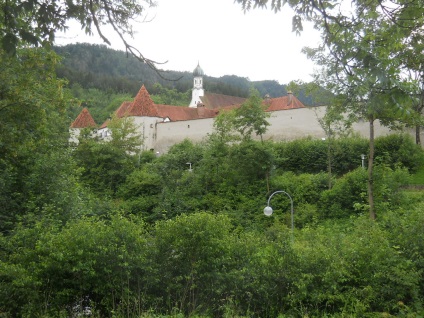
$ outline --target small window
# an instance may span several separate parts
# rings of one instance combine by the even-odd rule
[[[153,128],[153,124],[150,124],[150,128]]]
[[[186,127],[190,128],[190,125],[189,125]]]

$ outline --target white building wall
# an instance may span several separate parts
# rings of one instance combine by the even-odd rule
[[[135,123],[139,128],[144,141],[142,147],[143,150],[154,150],[155,152],[166,153],[172,145],[182,142],[186,138],[195,142],[199,142],[205,139],[213,130],[214,118],[192,120],[188,121],[164,122],[163,118],[155,117],[133,117]],[[320,138],[326,138],[325,134],[318,121],[325,113],[325,107],[303,108],[278,111],[272,112],[269,118],[267,119],[270,124],[266,133],[263,137],[264,140],[272,140],[276,141],[291,140],[307,137]],[[352,126],[353,130],[363,137],[369,138],[369,123],[366,121],[356,123]],[[375,129],[375,137],[383,136],[392,133],[396,133],[399,131],[393,131],[386,127],[382,126],[377,120],[374,125]],[[78,137],[81,129],[70,129],[70,141],[78,142]],[[405,131],[415,138],[415,133],[414,129],[408,129]],[[421,138],[422,146],[424,146],[424,131],[421,131]]]
[[[269,118],[267,119],[270,124],[267,133],[263,136],[264,140],[272,140],[276,141],[287,140],[292,140],[310,136],[321,138],[325,137],[325,133],[319,124],[317,116],[322,116],[325,110],[321,108],[301,108],[297,109],[284,110],[272,112]]]
[[[169,122],[157,123],[157,138],[155,142],[155,151],[159,151],[161,153],[167,152],[169,148],[173,145],[182,141],[187,138],[195,142],[199,142],[203,140],[207,135],[213,131],[213,126],[214,118],[209,118],[205,119],[201,119],[186,121]]]
[[[142,139],[142,150],[152,150],[152,149],[156,150],[157,130],[156,132],[157,124],[163,121],[163,119],[159,117],[134,117],[134,123],[140,131]]]
[[[319,138],[320,139],[326,137],[324,132],[318,121],[325,113],[325,106],[320,107],[304,108],[278,111],[272,112],[270,117],[267,119],[270,124],[267,132],[263,137],[264,140],[272,140],[277,141],[292,140],[307,137]],[[213,126],[214,118],[202,119],[187,121],[160,123],[157,124],[157,136],[153,148],[161,153],[167,152],[171,146],[180,142],[187,138],[195,142],[200,142],[209,134],[213,132]],[[365,138],[369,138],[369,123],[366,121],[356,123],[352,126],[353,130],[361,136]],[[375,133],[375,137],[387,135],[391,133],[398,133],[398,131],[393,131],[386,127],[380,125],[379,121],[374,122]],[[406,131],[415,138],[414,132],[411,128]],[[424,136],[420,139],[424,141]]]

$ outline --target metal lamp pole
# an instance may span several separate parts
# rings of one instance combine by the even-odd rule
[[[273,196],[278,193],[282,193],[286,194],[289,198],[291,202],[291,238],[293,242],[294,230],[294,215],[293,202],[292,198],[287,192],[280,190],[274,192],[269,196],[267,205],[264,209],[264,214],[267,216],[271,216],[273,212],[273,210],[271,206],[270,205],[270,201]]]

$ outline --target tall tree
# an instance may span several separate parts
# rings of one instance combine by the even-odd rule
[[[411,126],[415,127],[415,136],[416,144],[421,145],[421,127],[424,126],[424,62],[423,64],[424,56],[424,42],[422,32],[413,32],[410,38],[409,44],[405,46],[405,51],[402,55],[402,61],[404,61],[404,68],[409,79],[417,82],[418,90],[412,95],[416,98],[413,103],[413,107],[414,116],[412,117]]]
[[[235,111],[234,125],[235,129],[239,132],[244,140],[250,140],[254,132],[256,136],[260,136],[262,141],[262,136],[266,133],[267,127],[271,124],[265,119],[269,118],[270,114],[265,112],[265,106],[261,98],[260,98],[258,90],[254,89],[251,89],[249,98],[238,108]]]
[[[58,58],[56,54],[40,49],[33,50],[19,50],[16,58],[10,58],[0,49],[0,180],[0,231],[9,231],[17,221],[29,212],[40,213],[45,210],[48,205],[56,206],[58,210],[62,209],[63,216],[69,213],[77,204],[68,200],[75,189],[73,183],[72,164],[66,151],[68,147],[68,136],[66,110],[69,105],[69,99],[63,91],[64,82],[55,77],[55,68]],[[66,190],[66,197],[61,192]]]

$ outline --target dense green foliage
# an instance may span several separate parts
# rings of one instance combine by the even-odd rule
[[[336,140],[339,151],[357,158],[339,170],[329,190],[324,151],[318,152],[312,139],[275,143],[254,141],[247,139],[235,144],[212,135],[205,144],[194,144],[187,140],[171,148],[168,153],[158,157],[148,151],[131,156],[126,152],[132,140],[123,138],[106,143],[87,138],[83,135],[73,154],[79,168],[77,178],[82,182],[86,205],[78,215],[68,216],[65,223],[57,214],[47,214],[27,224],[15,223],[12,230],[1,237],[0,310],[6,316],[42,315],[47,316],[67,316],[88,313],[103,317],[143,316],[147,314],[256,317],[301,316],[320,317],[324,316],[413,315],[422,313],[423,275],[422,216],[423,198],[400,190],[408,181],[408,169],[415,169],[411,161],[394,163],[392,159],[408,155],[421,159],[424,153],[410,138],[389,136],[377,139],[377,145],[382,145],[378,168],[377,205],[381,219],[374,223],[366,218],[366,170],[361,167],[358,149],[367,149],[366,140],[351,138]],[[295,218],[294,243],[290,233],[290,203],[285,196],[276,196],[271,203],[275,210],[274,218],[265,218],[262,213],[267,197],[275,189],[284,189],[294,198]],[[325,142],[319,139],[316,143],[325,149]],[[296,161],[300,157],[309,158],[310,162]],[[391,149],[391,157],[385,155],[387,148]],[[61,212],[50,206],[50,211]],[[317,161],[323,164],[309,164]]]
[[[180,216],[168,221],[158,221],[152,230],[138,220],[113,216],[106,222],[93,217],[71,221],[62,229],[37,223],[33,229],[16,229],[15,234],[2,242],[2,258],[7,261],[1,263],[1,308],[3,313],[17,316],[39,314],[46,316],[77,315],[89,310],[97,316],[136,316],[148,311],[165,314],[180,313],[185,315],[266,317],[287,316],[339,316],[412,315],[421,313],[423,241],[421,204],[406,212],[385,213],[385,220],[375,224],[365,217],[352,218],[343,223],[329,222],[295,231],[295,243],[291,245],[287,228],[277,223],[264,232],[236,230],[227,217],[203,212]]]
[[[345,137],[328,141],[306,139],[293,142],[258,142],[247,137],[253,132],[259,135],[266,129],[266,121],[260,112],[258,96],[252,96],[240,111],[217,117],[214,133],[200,145],[186,140],[159,157],[149,152],[139,152],[140,141],[130,121],[111,119],[112,138],[107,142],[96,139],[94,131],[82,131],[78,145],[69,145],[67,128],[70,114],[79,103],[62,88],[66,83],[55,76],[57,55],[43,50],[16,50],[14,59],[1,51],[0,100],[0,317],[74,317],[88,315],[96,317],[189,316],[220,317],[420,317],[424,315],[424,202],[421,190],[403,188],[409,184],[409,174],[423,169],[423,150],[404,135],[377,138],[370,149],[366,140]],[[120,3],[97,2],[95,7],[88,3],[26,2],[1,3],[0,37],[2,46],[11,52],[22,42],[37,43],[54,36],[54,27],[62,28],[68,19],[77,18],[87,31],[105,21],[116,22],[122,33],[128,32],[128,21],[143,8],[131,1]],[[265,218],[261,212],[270,194],[281,189],[290,193],[294,202],[295,230],[290,229],[290,203],[285,196],[276,196],[271,203],[275,211],[274,217]],[[328,2],[310,3],[295,1],[297,15],[333,7]],[[402,3],[394,18],[419,18],[423,5],[407,11]],[[366,216],[371,197],[365,195],[370,175],[373,179],[373,203],[378,219]],[[374,172],[368,175],[360,160],[361,153],[375,159]],[[373,90],[370,94],[376,103],[364,102],[368,106],[394,105]],[[118,102],[118,93],[130,93],[114,82],[104,86]],[[361,63],[368,59],[372,73],[378,63],[353,52]],[[165,88],[167,97],[178,99],[182,97],[173,88]],[[371,43],[367,39],[374,32],[366,32],[360,51]],[[242,3],[265,5],[267,1],[237,0]],[[72,83],[71,89],[80,93],[81,84]],[[381,13],[365,6],[365,13]],[[272,1],[276,10],[284,1]],[[301,27],[300,21],[294,19],[295,28]]]
[[[69,99],[63,92],[64,81],[58,80],[55,76],[54,68],[58,59],[56,55],[42,50],[24,50],[18,52],[19,59],[11,58],[0,51],[1,66],[0,77],[0,202],[1,209],[0,222],[0,232],[6,232],[13,228],[18,221],[23,221],[31,215],[36,218],[52,213],[65,220],[80,208],[73,200],[78,196],[78,191],[75,185],[77,175],[72,172],[75,168],[71,160],[67,141],[68,136],[66,116],[66,110],[69,106]]]
[[[82,131],[78,145],[68,145],[67,118],[75,100],[62,89],[64,82],[55,77],[53,66],[57,56],[41,50],[25,50],[20,53],[21,62],[4,57],[1,87],[1,163],[0,314],[5,317],[39,316],[64,317],[90,314],[99,317],[134,317],[148,315],[271,317],[373,316],[380,315],[418,316],[423,314],[424,276],[422,192],[401,190],[409,181],[409,174],[422,168],[423,150],[403,134],[376,138],[375,204],[379,217],[375,222],[367,218],[366,171],[361,165],[361,154],[367,154],[368,141],[357,137],[336,138],[332,142],[332,174],[328,173],[328,148],[325,141],[308,138],[289,142],[254,141],[248,136],[266,131],[266,118],[262,115],[258,94],[252,94],[240,111],[223,115],[216,119],[215,130],[203,143],[195,144],[188,140],[173,146],[169,152],[158,157],[153,152],[139,152],[140,139],[131,120],[111,118],[112,138],[108,141],[97,139],[94,131]],[[281,189],[290,193],[294,202],[295,231],[291,232],[289,199],[285,196],[273,196],[274,217],[267,218],[261,213],[271,192]],[[17,78],[14,73],[26,75]]]

